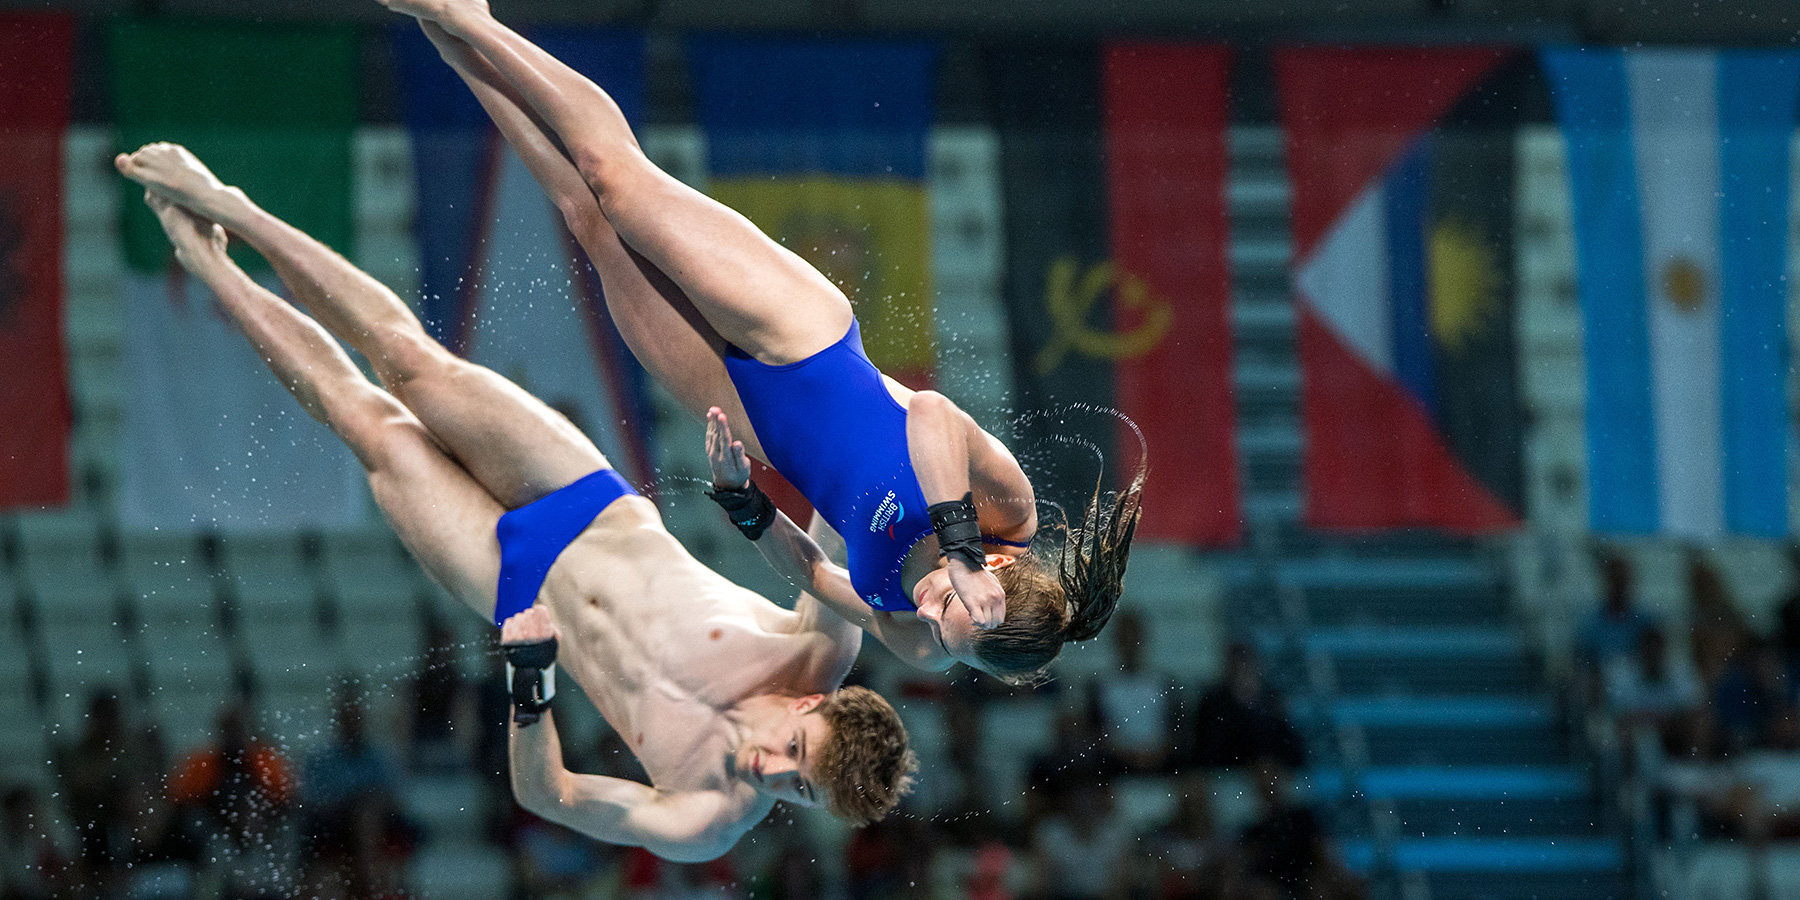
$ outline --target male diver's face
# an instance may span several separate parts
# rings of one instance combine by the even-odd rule
[[[927,573],[915,586],[913,596],[917,616],[928,624],[948,654],[964,664],[983,672],[988,672],[975,653],[974,642],[979,630],[966,607],[957,596],[951,583],[947,565],[942,565]],[[1013,564],[1013,557],[989,553],[985,567],[991,571]]]
[[[831,728],[825,717],[811,713],[823,699],[823,695],[812,695],[791,701],[784,716],[750,738],[736,753],[736,769],[740,778],[775,799],[800,806],[819,807],[825,803],[824,788],[817,779],[816,760],[819,753],[832,736]]]

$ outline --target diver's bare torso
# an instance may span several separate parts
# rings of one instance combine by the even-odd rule
[[[848,672],[860,644],[801,628],[800,616],[732,583],[697,561],[665,530],[653,505],[643,497],[627,496],[614,502],[558,557],[538,597],[560,631],[559,661],[625,740],[659,790],[724,791],[745,802],[745,815],[764,813],[773,802],[732,777],[727,765],[738,738],[727,712],[746,698],[775,694],[796,697],[835,690]]]

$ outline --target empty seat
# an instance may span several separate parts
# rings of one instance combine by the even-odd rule
[[[192,696],[216,707],[236,692],[237,685],[233,650],[215,626],[196,623],[178,627],[172,626],[147,628],[142,631],[141,640],[153,696],[164,702],[179,702]]]
[[[122,533],[118,540],[120,576],[140,604],[156,604],[163,598],[185,598],[203,594],[209,597],[213,590],[213,573],[204,556],[199,538],[196,534],[165,531],[147,531]]]
[[[338,603],[341,614],[353,615],[365,609],[380,609],[397,604],[413,605],[417,594],[425,588],[426,579],[392,534],[385,529],[332,533],[322,536],[321,542],[324,583]]]
[[[504,852],[491,846],[475,844],[446,843],[426,847],[409,861],[409,886],[416,895],[443,900],[486,900],[490,898],[508,896],[512,893],[512,864]]]
[[[246,621],[240,621],[240,634],[245,660],[265,695],[325,697],[342,676],[343,669],[337,644],[331,640],[313,622],[269,621]]]
[[[404,677],[416,669],[422,656],[423,622],[409,609],[405,615],[377,618],[369,615],[353,616],[345,613],[340,619],[337,633],[339,650],[338,659],[345,670],[366,678],[393,680]]]
[[[482,840],[486,825],[481,814],[485,805],[486,791],[482,782],[470,774],[413,777],[403,787],[401,801],[407,814],[438,842],[451,838],[459,843],[476,843]]]
[[[24,676],[17,671],[0,672],[0,678],[5,678],[7,687],[0,691],[0,721],[8,724],[0,730],[0,772],[18,770],[42,763],[48,759],[48,750],[43,727],[44,717],[27,686]],[[23,647],[4,637],[0,637],[0,656],[15,656],[23,662]],[[14,665],[11,659],[0,659],[0,664]]]
[[[221,567],[226,580],[241,609],[253,609],[260,615],[298,617],[315,615],[318,575],[300,540],[290,535],[231,537],[220,542]]]
[[[85,716],[89,697],[98,689],[110,689],[125,695],[137,677],[137,656],[128,632],[111,622],[45,619],[38,623],[36,641],[45,670],[51,720],[65,729]]]
[[[19,576],[40,615],[91,620],[111,620],[115,614],[118,589],[107,556],[107,538],[98,518],[91,514],[68,511],[22,514],[15,519],[19,553]]]

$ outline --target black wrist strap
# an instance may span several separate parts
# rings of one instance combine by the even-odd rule
[[[767,496],[754,481],[747,481],[743,488],[715,487],[705,493],[727,512],[729,518],[739,531],[752,541],[758,540],[773,522],[776,510]]]
[[[513,708],[513,721],[523,727],[536,723],[549,708],[554,695],[554,663],[557,651],[556,638],[525,644],[502,645],[507,662],[509,684]]]
[[[968,492],[961,499],[933,504],[928,507],[928,513],[938,540],[941,556],[963,562],[970,571],[979,571],[986,565],[972,492]]]

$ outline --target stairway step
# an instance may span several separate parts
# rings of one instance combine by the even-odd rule
[[[1311,629],[1301,637],[1302,645],[1307,652],[1327,654],[1338,658],[1419,659],[1453,662],[1471,659],[1508,659],[1522,653],[1523,646],[1519,636],[1509,629],[1501,627],[1423,627],[1401,628],[1353,626]],[[1273,642],[1274,635],[1263,634],[1264,641]]]
[[[1339,692],[1345,695],[1424,695],[1517,694],[1526,693],[1538,686],[1537,665],[1523,648],[1515,646],[1509,650],[1490,655],[1408,657],[1404,656],[1335,656],[1329,663]]]
[[[1587,784],[1582,770],[1575,766],[1377,766],[1366,769],[1354,782],[1358,790],[1372,797],[1398,800],[1537,799],[1585,795]],[[1316,770],[1308,775],[1315,791],[1343,791],[1345,777],[1341,770]]]
[[[1619,840],[1603,837],[1550,837],[1540,838],[1404,838],[1395,843],[1393,863],[1404,872],[1460,873],[1472,874],[1515,873],[1597,875],[1618,874],[1623,870],[1624,854]],[[1373,841],[1351,840],[1343,843],[1344,861],[1354,869],[1367,872],[1375,861]]]
[[[1397,800],[1390,804],[1397,819],[1400,833],[1412,837],[1514,837],[1597,836],[1601,830],[1597,811],[1589,796],[1573,796],[1565,798],[1487,798],[1448,800]]]
[[[1552,726],[1558,723],[1555,707],[1548,699],[1532,696],[1509,697],[1375,697],[1341,698],[1330,703],[1326,711],[1334,722],[1369,727],[1403,727],[1434,726],[1446,729],[1473,729],[1532,728]]]
[[[1559,729],[1546,725],[1527,726],[1477,725],[1381,724],[1362,727],[1362,739],[1368,762],[1375,765],[1488,765],[1561,764],[1568,758]]]

